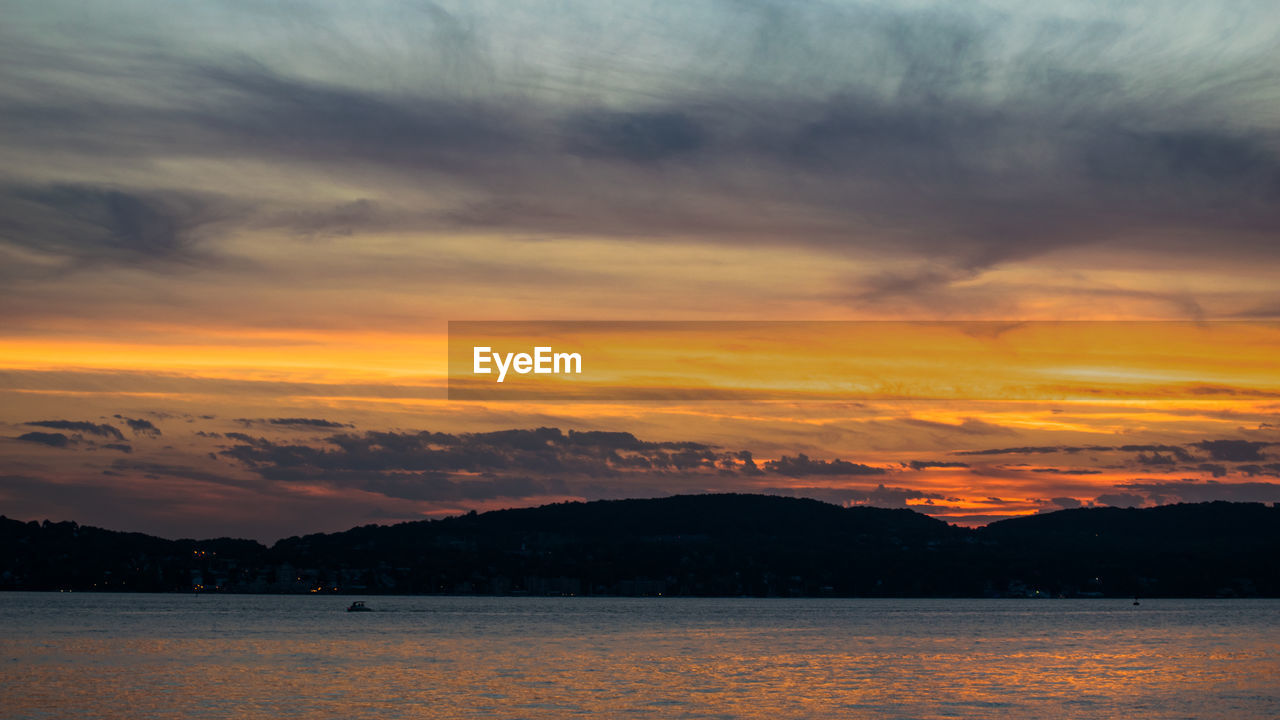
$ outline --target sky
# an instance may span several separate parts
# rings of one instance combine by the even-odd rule
[[[277,537],[545,502],[724,491],[768,492],[917,510],[964,525],[1068,507],[1214,500],[1280,501],[1280,381],[1267,359],[1280,343],[1280,10],[1272,3],[560,2],[498,3],[2,2],[0,27],[0,514],[178,536]],[[908,372],[895,394],[651,402],[459,401],[446,398],[448,321],[1076,321],[1119,343],[1130,326],[1142,340],[1113,355],[1058,337],[1059,373],[1031,391],[993,392],[1037,364],[984,364],[983,354],[904,341],[882,364],[896,374],[927,359],[931,384]],[[836,359],[830,344],[797,342],[788,356],[800,364]],[[745,375],[720,376],[738,390],[760,389]],[[963,390],[936,393],[945,379]]]

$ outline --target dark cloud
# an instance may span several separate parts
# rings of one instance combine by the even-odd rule
[[[353,427],[349,424],[317,418],[269,418],[271,419],[256,420],[240,419],[236,421],[246,424],[259,423],[265,423],[270,425],[305,428],[312,428],[335,429]]]
[[[186,66],[196,87],[219,94],[219,104],[197,104],[197,113],[171,119],[206,130],[211,136],[242,150],[266,151],[276,156],[387,165],[460,174],[480,170],[469,157],[482,161],[504,152],[527,150],[531,137],[520,125],[528,110],[474,99],[386,94],[287,77],[256,66]]]
[[[383,230],[395,230],[412,219],[403,212],[388,208],[369,197],[325,207],[313,207],[273,209],[265,209],[257,215],[257,224],[272,228],[285,228],[300,236],[309,237],[342,237],[354,235],[358,231],[368,232]]]
[[[1196,459],[1185,447],[1173,445],[1147,444],[1143,445],[1104,446],[1095,445],[1085,446],[1031,446],[960,451],[956,451],[954,455],[971,456],[1023,455],[1051,454],[1056,453],[1076,454],[1086,452],[1105,453],[1112,452],[1139,453],[1136,462],[1146,466],[1172,466],[1180,462],[1190,462]]]
[[[135,435],[147,435],[153,437],[157,437],[162,434],[159,428],[150,421],[143,419],[134,419],[125,417],[117,414],[115,417],[124,421]]]
[[[1194,443],[1194,447],[1209,452],[1211,459],[1217,461],[1240,462],[1258,462],[1266,460],[1260,449],[1274,443],[1239,440],[1227,440],[1213,440]]]
[[[976,456],[1022,454],[1045,454],[1062,452],[1073,453],[1087,450],[1100,451],[1106,451],[1114,448],[1096,446],[1082,447],[1060,446],[1024,446],[1019,447],[958,451],[953,454],[965,456]]]
[[[110,424],[98,424],[81,421],[53,420],[28,422],[23,424],[34,426],[85,433],[116,440],[124,440],[123,436],[119,430]]]
[[[970,435],[984,435],[1011,434],[1013,430],[998,425],[973,418],[966,418],[957,424],[951,424],[913,418],[903,418],[898,421],[905,424],[932,430],[940,430],[952,432],[958,432]]]
[[[804,454],[799,454],[795,457],[783,455],[779,459],[766,462],[763,468],[767,471],[792,477],[802,477],[816,475],[879,475],[888,472],[882,468],[836,459],[830,461],[812,460]]]
[[[1138,507],[1142,505],[1145,499],[1144,495],[1129,493],[1110,493],[1098,495],[1095,499],[1096,504],[1127,508],[1132,507]]]
[[[1139,131],[1122,118],[1102,115],[1088,124],[1057,125],[1040,114],[1021,112],[1014,106],[990,109],[947,97],[887,100],[859,94],[813,99],[779,98],[743,113],[741,99],[701,99],[696,119],[680,97],[651,108],[621,111],[593,107],[554,121],[554,108],[492,105],[439,98],[399,98],[306,83],[258,72],[219,70],[206,74],[230,101],[222,112],[200,119],[200,127],[222,133],[224,144],[298,158],[379,165],[426,178],[445,176],[475,190],[492,183],[498,166],[507,168],[503,211],[475,215],[476,200],[468,201],[468,216],[521,232],[572,232],[610,235],[696,233],[751,239],[750,227],[774,233],[788,229],[760,208],[780,205],[810,217],[804,238],[833,248],[848,244],[849,232],[886,224],[912,228],[905,238],[917,250],[944,253],[953,268],[872,282],[862,297],[872,299],[966,279],[972,271],[1103,236],[1123,243],[1125,232],[1144,227],[1271,232],[1280,227],[1279,214],[1270,207],[1280,163],[1262,140],[1215,127],[1183,133]],[[643,211],[635,197],[667,195],[672,188],[691,201],[673,203],[662,217]],[[648,164],[677,159],[690,171],[677,180],[641,173]],[[1039,163],[1014,162],[1022,149],[1010,137],[1040,148]],[[557,154],[544,138],[564,136],[567,155]],[[348,229],[369,216],[362,213],[333,220]],[[763,169],[772,179],[742,176],[742,165]],[[629,187],[626,195],[603,191],[621,180]],[[1141,187],[1143,203],[1128,195],[1130,187]],[[568,157],[586,158],[587,165],[571,164]]]
[[[755,462],[752,453],[746,450],[742,450],[737,453],[735,459],[740,463],[735,467],[739,473],[746,476],[756,476],[763,475],[764,471],[760,469]]]
[[[1221,464],[1211,463],[1202,463],[1197,466],[1199,470],[1211,473],[1215,478],[1225,476],[1228,472],[1227,467]]]
[[[102,445],[103,448],[115,450],[128,454],[133,452],[133,448],[131,445],[124,443],[109,443]]]
[[[1083,504],[1080,500],[1070,497],[1056,497],[1049,500],[1050,503],[1062,509],[1072,509],[1081,507]]]
[[[658,448],[688,451],[706,450],[710,446],[700,443],[686,441],[653,443],[641,441],[630,432],[598,431],[581,431],[569,430],[567,436],[567,442],[572,445],[608,447],[615,450],[637,450]],[[512,431],[502,431],[502,433],[484,433],[481,437],[503,437]]]
[[[860,303],[878,303],[903,297],[927,298],[936,296],[954,283],[976,277],[978,273],[974,268],[945,268],[927,267],[913,271],[898,271],[882,273],[863,280],[861,289],[844,297],[845,302]],[[947,427],[942,423],[915,420],[916,425]]]
[[[1280,318],[1280,302],[1271,301],[1258,305],[1252,307],[1232,314],[1232,317],[1254,320],[1261,320],[1276,319]]]
[[[266,443],[266,440],[262,438],[255,438],[247,434],[238,432],[227,432],[224,436],[228,439],[236,440],[249,445],[255,445],[259,443]]]
[[[66,434],[58,433],[30,432],[17,437],[18,440],[46,445],[51,447],[64,448],[68,446],[71,441]]]
[[[1280,397],[1280,392],[1262,390],[1258,389],[1216,385],[1205,385],[1188,388],[1189,392],[1196,395],[1223,395],[1241,397]]]
[[[966,468],[970,467],[968,463],[960,462],[938,461],[932,461],[912,460],[907,465],[913,470],[920,470],[932,468]]]
[[[153,477],[173,477],[235,487],[250,487],[251,483],[229,476],[193,467],[140,460],[122,459],[117,459],[110,465],[113,470],[119,472],[127,471]]]
[[[1144,460],[1144,455],[1136,459],[1139,463],[1149,465],[1172,464],[1174,460],[1181,462],[1190,462],[1195,459],[1184,447],[1173,445],[1124,445],[1114,449],[1122,452],[1137,453],[1153,453]],[[1161,452],[1170,453],[1170,457],[1160,456]]]
[[[419,500],[450,500],[583,493],[617,495],[620,486],[657,495],[672,491],[667,486],[687,491],[689,479],[701,477],[712,487],[724,476],[759,476],[763,474],[850,476],[884,474],[887,470],[840,460],[816,461],[802,455],[757,465],[749,451],[723,451],[701,443],[684,441],[664,442],[644,441],[627,432],[581,431],[545,427],[475,433],[403,432],[374,431],[331,435],[318,444],[288,443],[231,432],[224,436],[238,443],[221,451],[219,456],[233,459],[268,481],[286,483],[315,482],[365,490],[397,498]],[[903,495],[896,489],[842,495],[843,501],[901,503],[910,498],[932,499],[929,495]]]
[[[237,460],[267,479],[287,482],[318,481],[360,487],[401,497],[430,495],[441,498],[473,487],[474,492],[496,491],[505,477],[532,477],[550,492],[560,477],[581,478],[618,477],[632,473],[720,473],[753,468],[750,456],[716,451],[703,444],[688,442],[645,442],[626,432],[568,431],[545,427],[460,434],[429,432],[406,433],[377,431],[331,435],[319,446],[283,443],[238,433],[227,433],[225,437],[242,443],[221,451],[221,455]],[[476,474],[489,475],[485,480],[474,480]]]
[[[142,191],[81,184],[58,184],[46,186],[9,186],[0,190],[0,240],[46,254],[57,255],[76,263],[98,263],[107,262],[145,266],[159,262],[209,260],[196,247],[199,229],[227,216],[220,201],[195,194],[172,191]]]
[[[634,162],[651,162],[664,160],[695,152],[707,143],[708,134],[695,119],[681,112],[610,112],[596,111],[581,114],[569,120],[564,131],[571,152],[592,156],[616,157]]]
[[[44,49],[76,83],[37,98],[10,95],[0,128],[14,146],[69,149],[104,163],[174,157],[264,159],[297,172],[361,175],[373,186],[453,189],[451,205],[402,215],[384,208],[375,188],[348,204],[300,208],[249,197],[232,204],[198,193],[80,184],[18,187],[4,194],[7,241],[100,257],[189,258],[200,230],[233,215],[240,223],[290,223],[301,232],[346,232],[393,223],[420,228],[489,225],[517,232],[639,237],[692,236],[736,242],[801,242],[854,253],[876,244],[931,257],[932,267],[870,279],[850,297],[864,303],[946,287],[996,264],[1097,241],[1143,248],[1160,236],[1161,250],[1204,254],[1240,251],[1274,258],[1280,159],[1262,120],[1170,110],[1212,91],[1230,107],[1231,78],[1210,74],[1175,82],[1155,78],[1150,92],[1130,93],[1132,71],[1153,66],[1146,57],[1100,66],[1099,21],[1057,19],[1037,31],[1053,34],[1055,47],[1029,56],[1008,54],[1016,25],[992,10],[964,13],[870,6],[784,7],[733,6],[689,11],[681,27],[743,27],[751,30],[717,37],[704,62],[665,67],[635,35],[610,35],[638,22],[675,44],[661,9],[602,23],[610,56],[598,57],[598,43],[567,43],[567,62],[512,71],[485,49],[520,41],[478,13],[414,21],[441,42],[421,52],[439,52],[422,84],[354,83],[333,70],[293,74],[263,58],[214,53],[191,57],[155,46],[148,56],[95,55],[77,46]],[[97,91],[97,78],[114,76],[125,61],[139,84],[134,94]],[[28,59],[13,71],[33,82],[49,69]],[[388,58],[376,54],[365,59],[385,70]]]
[[[1267,465],[1248,464],[1244,464],[1236,466],[1236,470],[1249,476],[1258,475],[1280,476],[1280,463],[1272,463]]]
[[[1185,479],[1177,481],[1136,480],[1117,486],[1128,494],[1140,494],[1151,504],[1166,504],[1178,502],[1192,503],[1218,501],[1280,503],[1280,484],[1267,482],[1241,482],[1229,483],[1212,480],[1204,481]]]
[[[1132,182],[1180,180],[1194,182],[1221,180],[1229,182],[1257,176],[1265,183],[1275,182],[1275,178],[1266,176],[1273,168],[1274,158],[1260,138],[1204,130],[1147,132],[1125,128],[1101,137],[1091,145],[1085,158],[1088,172],[1108,180],[1115,179]]]

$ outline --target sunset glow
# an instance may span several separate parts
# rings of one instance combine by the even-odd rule
[[[300,23],[283,10],[213,3],[180,11],[146,2],[112,7],[30,3],[9,9],[0,37],[0,509],[9,518],[62,519],[164,535],[242,535],[259,538],[558,501],[732,491],[808,496],[840,504],[905,507],[965,525],[1083,505],[1143,506],[1217,499],[1280,502],[1279,129],[1270,68],[1278,65],[1274,12],[1191,6],[1083,7],[1003,2],[963,8],[834,3],[793,6],[573,3],[543,7],[317,3]],[[515,352],[542,345],[582,352],[582,375],[510,375],[501,390],[450,370],[478,344]],[[506,335],[485,324],[465,339],[450,323],[526,323]]]

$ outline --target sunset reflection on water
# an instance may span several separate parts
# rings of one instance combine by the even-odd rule
[[[1280,715],[1280,601],[1150,600],[1135,608],[1127,601],[628,599],[584,598],[369,598],[376,613],[348,614],[340,597],[1,594],[0,677],[6,717],[344,717],[446,718],[675,717],[759,718],[802,717],[966,718],[1011,717],[1275,718]]]

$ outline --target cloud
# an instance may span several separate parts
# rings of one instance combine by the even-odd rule
[[[1265,320],[1280,318],[1280,302],[1273,301],[1269,301],[1241,311],[1236,312],[1232,316],[1237,318]]]
[[[1071,509],[1080,508],[1083,504],[1080,500],[1070,497],[1057,497],[1049,499],[1049,502],[1063,509]]]
[[[27,425],[85,433],[116,440],[124,440],[123,436],[119,430],[110,424],[98,424],[81,421],[57,420],[46,420],[23,423]]]
[[[1212,440],[1194,443],[1193,446],[1209,452],[1211,459],[1217,461],[1242,462],[1259,462],[1265,459],[1264,455],[1260,452],[1262,448],[1275,443],[1239,440]]]
[[[577,431],[545,427],[476,433],[388,432],[343,433],[329,436],[318,446],[285,443],[228,432],[225,437],[241,443],[221,451],[220,455],[236,460],[268,480],[284,482],[323,482],[406,498],[427,499],[458,498],[478,494],[534,491],[535,485],[544,492],[563,492],[562,479],[619,478],[635,475],[670,474],[718,474],[742,469],[749,474],[754,465],[749,455],[716,451],[704,444],[691,442],[646,442],[627,432]],[[504,485],[514,477],[522,478],[519,485]]]
[[[836,459],[830,461],[812,460],[804,454],[799,454],[795,457],[782,456],[777,460],[767,461],[764,466],[766,471],[793,477],[802,477],[816,475],[879,475],[888,472],[882,468]]]
[[[177,191],[144,191],[83,184],[55,184],[42,186],[0,186],[0,240],[44,254],[59,256],[76,263],[105,262],[141,266],[162,262],[189,262],[210,257],[198,251],[196,244],[201,228],[225,217],[225,212],[213,198]]]
[[[692,117],[680,112],[615,112],[595,111],[583,113],[568,120],[564,134],[568,139],[568,146],[571,152],[594,157],[615,157],[638,163],[649,163],[670,159],[695,152],[707,144],[707,131]]]
[[[1018,454],[1044,454],[1064,452],[1069,453],[1074,453],[1088,450],[1093,451],[1108,451],[1114,448],[1101,446],[1076,447],[1068,446],[1024,446],[1018,447],[957,451],[953,454],[965,456],[980,456]]]
[[[312,427],[327,428],[334,428],[351,427],[351,425],[322,419],[306,418],[274,418],[266,420],[270,425]]]
[[[263,438],[255,438],[247,434],[238,432],[227,432],[224,436],[228,439],[236,440],[249,445],[255,445],[260,443],[264,444],[268,442]]]
[[[337,429],[353,427],[349,424],[317,418],[302,418],[281,418],[255,419],[240,418],[235,421],[245,425],[259,424],[301,428]]]
[[[1201,463],[1196,467],[1200,470],[1211,473],[1215,478],[1224,476],[1229,472],[1225,465],[1213,463]]]
[[[932,468],[966,468],[970,467],[969,463],[949,461],[932,461],[912,460],[907,465],[913,470],[920,470]]]
[[[162,434],[159,428],[149,421],[145,419],[131,419],[118,414],[114,417],[125,421],[128,426],[135,435],[147,435],[153,437],[157,437]]]
[[[1098,504],[1126,508],[1142,506],[1146,498],[1143,495],[1131,493],[1107,493],[1096,496],[1095,501]]]
[[[1012,434],[1012,429],[973,418],[965,418],[960,423],[952,424],[913,418],[902,418],[900,422],[910,425],[927,429],[957,432],[969,435],[985,435]]]
[[[1185,479],[1180,481],[1159,481],[1137,480],[1120,484],[1119,488],[1131,494],[1140,494],[1151,504],[1167,504],[1177,502],[1191,503],[1216,501],[1280,503],[1280,483],[1260,482],[1225,482]]]
[[[30,432],[22,435],[18,436],[18,440],[46,445],[51,447],[64,448],[71,442],[66,434],[58,433]]]
[[[1149,456],[1140,455],[1136,460],[1141,464],[1150,465],[1173,464],[1175,460],[1179,462],[1189,462],[1195,459],[1184,447],[1173,445],[1160,445],[1124,445],[1114,449],[1124,452],[1153,453]],[[1170,453],[1171,456],[1161,456],[1161,452]]]
[[[1270,391],[1253,388],[1248,388],[1218,385],[1203,385],[1188,388],[1189,392],[1196,395],[1222,395],[1242,397],[1252,397],[1267,398],[1280,397],[1280,392]]]
[[[695,441],[645,441],[628,432],[582,431],[545,427],[473,433],[409,432],[373,432],[332,434],[316,444],[290,443],[238,433],[225,433],[225,437],[237,443],[220,451],[218,456],[231,459],[272,483],[319,483],[414,500],[451,500],[502,497],[613,495],[641,492],[659,496],[676,488],[689,492],[691,479],[701,478],[708,488],[723,487],[730,477],[758,477],[766,473],[790,475],[858,476],[886,474],[884,469],[838,460],[810,460],[807,456],[785,457],[758,466],[749,451],[721,450]],[[909,498],[929,499],[934,496],[882,488],[876,491],[844,492],[838,501],[891,503],[898,507]]]
[[[110,464],[113,471],[130,471],[153,477],[173,477],[232,487],[249,487],[253,484],[237,478],[195,467],[143,460],[117,459]]]
[[[19,183],[3,194],[6,242],[89,258],[140,263],[198,256],[205,231],[230,225],[292,224],[300,232],[353,232],[363,227],[428,229],[497,228],[511,232],[633,238],[697,236],[713,242],[806,244],[859,257],[868,249],[905,251],[930,260],[922,270],[874,274],[850,295],[861,303],[943,289],[1001,263],[1098,243],[1205,256],[1239,253],[1274,258],[1280,212],[1273,201],[1280,160],[1271,142],[1272,114],[1256,98],[1274,49],[1240,37],[1230,64],[1188,39],[1176,21],[1137,24],[1101,9],[1078,17],[1047,16],[1036,6],[1009,11],[901,8],[888,4],[805,7],[764,4],[630,10],[587,4],[543,8],[516,25],[475,8],[430,12],[380,10],[353,23],[340,8],[314,9],[307,25],[325,30],[299,36],[259,8],[225,9],[218,22],[255,29],[278,40],[250,48],[183,31],[153,17],[102,23],[92,43],[67,34],[10,31],[27,51],[7,57],[15,86],[48,84],[39,96],[9,92],[0,128],[9,148],[57,149],[101,167],[102,182]],[[297,176],[331,173],[363,180],[357,199],[306,206],[245,191],[230,199],[192,188],[161,191],[106,182],[113,164],[176,158],[261,159]],[[367,37],[403,38],[405,57],[387,55],[394,42],[370,46]],[[1235,13],[1208,12],[1204,25],[1229,29]],[[405,64],[429,69],[409,83],[395,81]],[[420,188],[423,202],[394,202],[405,188]],[[301,64],[279,54],[281,46],[316,61]],[[403,35],[409,26],[435,39],[427,44]],[[1134,34],[1142,43],[1103,41]],[[586,27],[602,42],[580,42]]]
[[[1244,464],[1236,466],[1236,470],[1249,476],[1258,475],[1280,476],[1280,463],[1272,463],[1264,466],[1256,464]]]
[[[954,455],[971,456],[1028,455],[1052,454],[1056,453],[1077,454],[1086,452],[1097,453],[1139,453],[1135,460],[1141,466],[1174,466],[1180,462],[1192,462],[1196,458],[1183,446],[1159,444],[1132,444],[1120,446],[1102,446],[1098,445],[1080,446],[1032,446],[956,451]],[[1193,445],[1200,448],[1221,447],[1216,443],[1226,443],[1223,447],[1233,447],[1237,441],[1213,441]]]
[[[944,494],[907,488],[889,487],[880,484],[874,489],[866,493],[861,498],[854,496],[853,504],[862,504],[880,507],[907,507],[907,500],[944,500],[948,499]]]

